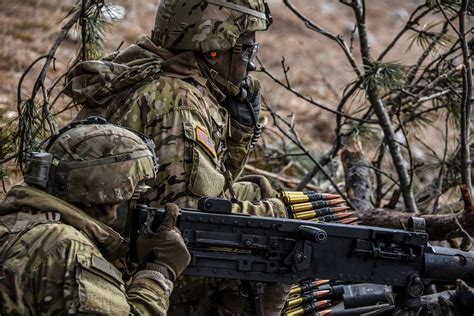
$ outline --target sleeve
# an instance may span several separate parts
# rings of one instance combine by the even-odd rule
[[[111,263],[104,259],[94,246],[75,240],[63,240],[38,260],[32,267],[28,281],[30,285],[25,297],[35,311],[39,314],[53,315],[66,313],[74,314],[127,315],[166,315],[168,304],[169,290],[153,278],[143,278],[133,281],[127,292],[121,274]]]
[[[157,178],[148,183],[152,188],[148,193],[147,198],[152,206],[161,206],[167,203],[175,203],[181,207],[196,207],[199,196],[222,196],[225,188],[225,178],[221,170],[222,161],[220,144],[213,137],[214,128],[211,117],[203,110],[205,106],[197,94],[189,84],[167,78],[160,78],[158,81],[136,92],[127,102],[132,102],[129,111],[116,123],[140,131],[155,141],[156,151],[160,166]]]
[[[238,201],[234,203],[232,208],[232,212],[236,213],[240,213],[258,216],[270,217],[287,218],[287,214],[286,209],[284,203],[280,199],[276,198],[270,198],[260,201],[253,202],[246,200],[242,201]]]
[[[233,205],[233,212],[260,216],[286,218],[287,216],[286,206],[277,196],[277,192],[272,187],[270,182],[265,177],[257,175],[252,175],[250,176],[245,176],[233,185],[233,190],[237,201]]]
[[[156,152],[160,165],[157,178],[148,183],[152,188],[148,193],[147,198],[152,206],[161,206],[167,203],[175,203],[180,207],[196,207],[200,196],[223,197],[226,186],[226,182],[222,169],[222,164],[231,172],[233,180],[239,176],[245,165],[250,148],[250,144],[253,134],[253,130],[234,121],[231,122],[230,133],[226,140],[227,150],[221,150],[218,136],[213,142],[211,135],[215,132],[213,128],[212,119],[205,111],[206,106],[194,87],[182,81],[170,78],[162,77],[154,82],[142,87],[132,94],[126,101],[126,113],[122,110],[116,112],[109,117],[109,121],[141,132],[153,139],[156,145]],[[235,204],[233,210],[237,212],[262,216],[281,217],[286,217],[284,206],[279,199],[270,199],[260,202],[252,202],[243,198],[241,202]]]
[[[225,166],[232,174],[233,179],[238,179],[244,168],[249,154],[251,149],[250,146],[253,135],[254,132],[252,128],[243,125],[232,119],[231,120],[230,129],[230,133],[227,139],[227,154],[225,160]]]

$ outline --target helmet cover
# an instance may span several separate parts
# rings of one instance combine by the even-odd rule
[[[211,51],[224,51],[234,47],[239,37],[243,34],[256,31],[262,31],[268,29],[272,20],[266,0],[162,0],[159,7],[152,38],[156,44],[169,49],[190,50],[199,51],[205,53]]]
[[[86,206],[101,204],[118,204],[131,199],[139,183],[156,176],[157,165],[154,150],[140,135],[124,128],[110,124],[87,124],[76,126],[55,137],[49,145],[47,151],[53,155],[49,177],[45,190],[49,193],[71,203],[79,203]]]

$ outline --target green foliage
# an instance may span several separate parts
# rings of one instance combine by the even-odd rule
[[[105,55],[104,38],[105,34],[111,24],[110,20],[106,18],[106,15],[113,16],[113,14],[110,9],[110,5],[108,1],[104,0],[95,0],[93,5],[84,12],[81,20],[76,25],[76,30],[81,36],[81,44],[78,50],[78,55],[81,56],[84,46],[86,50],[86,60],[94,60],[99,59]],[[72,13],[82,12],[82,1],[78,0],[76,6],[71,12]],[[85,38],[83,38],[83,26],[85,33]]]
[[[438,13],[442,10],[449,16],[451,16],[456,15],[460,7],[461,1],[462,0],[426,0],[426,5],[430,7],[437,8],[434,12],[434,13]]]
[[[450,115],[450,120],[454,127],[460,128],[461,113],[462,91],[463,82],[461,72],[456,72],[443,80],[439,82],[437,89],[440,90],[447,89],[451,90],[451,93],[433,100],[433,104],[436,106],[445,106],[446,110]],[[440,65],[439,70],[440,74],[445,74],[452,70],[455,66],[453,63],[453,61],[447,60]],[[432,74],[432,80],[435,75],[436,74]]]
[[[362,85],[366,91],[370,90],[374,90],[381,94],[385,94],[391,91],[398,90],[402,86],[404,78],[404,70],[407,68],[403,65],[398,63],[390,63],[374,62],[371,67],[366,70]]]
[[[3,131],[0,134],[0,161],[4,161],[11,157],[12,153],[16,153],[16,148],[15,143],[13,140],[14,131],[15,127],[11,120],[4,119],[4,115],[7,111],[4,109],[0,109],[0,129]],[[4,164],[0,162],[0,179],[2,179],[8,175]]]
[[[48,119],[45,115],[44,108],[36,102],[30,98],[22,103],[19,108],[20,114],[18,124],[18,132],[15,136],[14,141],[18,144],[19,154],[18,160],[21,165],[24,162],[26,154],[40,149],[42,141],[50,135],[50,131],[48,125]]]
[[[411,103],[404,105],[397,113],[397,125],[403,124],[404,128],[408,128],[412,129],[416,133],[423,133],[424,129],[435,124],[439,117],[440,113],[442,113],[443,109],[432,110],[433,106],[425,106],[413,107]]]
[[[18,152],[18,160],[21,168],[28,153],[39,150],[44,139],[48,138],[54,130],[54,124],[52,116],[50,115],[51,107],[49,100],[51,87],[45,86],[46,81],[44,76],[40,76],[35,83],[33,90],[30,95],[26,100],[20,100],[18,107],[18,128],[13,139],[17,146],[15,148]],[[106,18],[105,14],[112,15],[109,11],[109,3],[105,0],[94,0],[84,1],[78,0],[74,6],[62,21],[65,25],[74,23],[78,33],[82,35],[82,31],[85,31],[85,36],[78,48],[78,60],[82,59],[85,51],[86,59],[97,59],[103,56],[104,52],[104,34],[111,22]],[[29,67],[20,83],[18,95],[22,97],[23,79],[35,64],[44,58],[39,58]],[[53,45],[52,51],[56,52],[56,48],[63,42],[64,38],[58,37]],[[43,66],[44,75],[46,75],[48,68]],[[47,56],[51,59],[55,56]],[[87,4],[84,8],[83,9],[83,4]],[[80,15],[80,19],[76,18]]]
[[[379,144],[382,140],[382,131],[378,125],[360,124],[356,122],[350,120],[343,130],[343,134],[351,133],[358,136],[361,142],[365,147],[370,148],[374,148],[374,146]]]
[[[417,45],[425,50],[431,47],[433,53],[437,53],[439,49],[446,48],[455,41],[453,37],[446,34],[435,31],[438,26],[444,22],[433,22],[424,24],[421,30],[415,30],[415,33],[409,37],[410,43],[408,47],[408,50],[412,49],[413,45]]]

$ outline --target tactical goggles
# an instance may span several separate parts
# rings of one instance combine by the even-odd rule
[[[241,57],[243,61],[248,62],[246,63],[254,62],[255,59],[257,55],[259,48],[259,44],[243,44],[242,46],[242,50]]]

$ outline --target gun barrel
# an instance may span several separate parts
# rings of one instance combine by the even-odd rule
[[[469,283],[474,282],[474,253],[459,250],[451,248],[435,247],[429,247],[425,255],[425,273],[426,277],[435,279],[443,282],[450,283],[456,279],[461,279]]]

